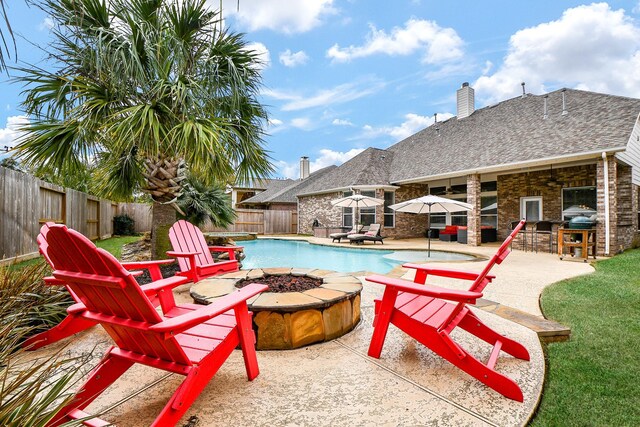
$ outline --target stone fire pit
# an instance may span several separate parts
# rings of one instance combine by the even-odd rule
[[[201,281],[192,287],[190,293],[196,303],[209,304],[214,300],[235,290],[236,283],[248,278],[259,283],[261,278],[268,276],[304,276],[323,280],[319,287],[300,292],[265,292],[249,300],[249,309],[254,313],[253,324],[256,333],[258,350],[275,349],[292,349],[337,338],[352,330],[360,321],[360,295],[363,284],[354,276],[329,270],[313,269],[279,268],[267,268],[263,269],[244,270],[229,273]]]

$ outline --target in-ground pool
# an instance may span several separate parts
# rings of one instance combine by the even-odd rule
[[[246,258],[242,261],[243,269],[278,267],[311,268],[317,268],[345,272],[368,271],[379,273],[386,273],[396,266],[406,262],[424,261],[428,260],[439,261],[459,261],[474,260],[475,256],[453,252],[431,251],[431,258],[427,257],[427,251],[394,251],[366,249],[343,248],[310,244],[302,241],[270,239],[259,239],[251,241],[242,242]]]

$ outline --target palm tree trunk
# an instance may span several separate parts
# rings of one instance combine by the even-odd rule
[[[151,245],[152,259],[165,259],[169,257],[165,254],[171,248],[168,236],[170,227],[176,222],[176,211],[172,205],[159,203],[154,201],[152,208],[152,218]]]

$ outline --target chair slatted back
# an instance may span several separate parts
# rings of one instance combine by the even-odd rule
[[[474,282],[468,291],[482,292],[489,282],[486,277],[495,264],[501,264],[510,252],[509,248],[512,241],[520,230],[524,227],[526,221],[522,220],[515,226],[510,234],[501,245],[496,253],[492,257],[478,277]]]
[[[175,338],[165,339],[163,334],[148,331],[148,327],[163,320],[160,315],[140,288],[133,276],[109,253],[96,247],[91,241],[81,234],[62,225],[51,225],[42,235],[46,245],[46,249],[55,269],[54,275],[64,280],[91,313],[108,316],[99,321],[120,348],[167,361],[183,364],[192,364]]]
[[[198,252],[195,258],[197,266],[209,265],[215,263],[209,250],[204,236],[199,228],[184,220],[179,220],[171,226],[169,233],[169,238],[175,252]],[[185,272],[191,269],[188,259],[179,256],[178,261],[181,271]]]
[[[56,224],[53,222],[46,222],[41,228],[39,235],[37,237],[37,242],[39,249],[39,251],[43,256],[45,260],[51,268],[54,268],[54,265],[49,254],[48,248],[49,246],[46,238],[49,230],[51,226]],[[69,285],[65,285],[66,288],[76,302],[80,302],[79,298],[71,288]]]
[[[380,231],[381,227],[380,224],[376,223],[374,223],[370,225],[368,231],[364,234],[376,237],[380,235]]]

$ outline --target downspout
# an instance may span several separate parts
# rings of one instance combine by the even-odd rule
[[[610,225],[609,202],[609,188],[608,165],[607,156],[606,152],[602,152],[602,158],[604,163],[603,167],[604,181],[604,197],[605,231],[605,256],[608,256],[610,251]]]

